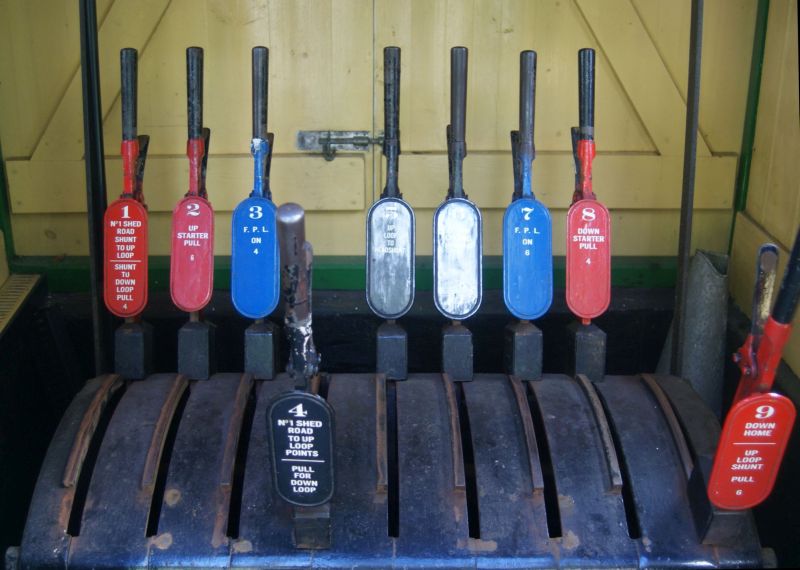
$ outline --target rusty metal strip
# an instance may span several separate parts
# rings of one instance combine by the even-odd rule
[[[216,494],[216,511],[214,528],[212,534],[212,546],[217,549],[226,542],[228,522],[230,511],[230,503],[235,465],[245,410],[251,392],[253,381],[252,375],[244,373],[241,377],[235,396],[227,431],[221,464],[220,484]]]
[[[544,491],[544,482],[536,437],[529,406],[521,380],[515,376],[508,376],[515,398],[522,423],[523,430],[529,461],[529,467],[532,485],[532,491],[537,494]]]
[[[309,392],[315,395],[319,395],[319,393],[321,382],[321,374],[316,374],[311,378],[309,382],[308,387]]]
[[[79,477],[84,461],[100,419],[111,397],[124,383],[120,375],[112,374],[106,376],[90,404],[87,408],[82,419],[74,440],[71,450],[66,463],[62,478],[62,485],[67,488],[74,487]]]
[[[590,402],[600,433],[609,472],[610,484],[610,491],[617,492],[621,492],[623,485],[623,480],[620,466],[609,423],[601,402],[594,386],[588,378],[588,377],[582,374],[577,374],[576,378]]]
[[[252,374],[242,374],[235,396],[232,413],[229,422],[221,466],[220,485],[225,486],[232,486],[233,475],[244,415],[253,383],[253,379]]]
[[[386,379],[384,374],[375,374],[376,414],[376,470],[377,474],[376,491],[379,493],[388,493],[388,476],[387,421]]]
[[[442,373],[442,377],[445,389],[445,393],[450,417],[452,453],[454,477],[454,487],[458,489],[465,489],[466,485],[464,465],[463,452],[461,441],[461,433],[458,404],[455,393],[455,389],[452,381],[448,374]]]
[[[165,400],[154,429],[150,445],[147,454],[141,482],[141,488],[146,489],[154,486],[164,445],[174,414],[189,383],[188,378],[183,375],[177,375],[173,381],[170,391]]]
[[[694,469],[694,463],[691,452],[686,441],[683,431],[668,398],[652,374],[640,374],[645,383],[655,397],[672,433],[672,438],[676,446],[688,480],[691,476]]]

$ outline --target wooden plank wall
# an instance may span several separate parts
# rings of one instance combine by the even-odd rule
[[[794,0],[771,0],[755,142],[746,210],[737,216],[730,269],[731,288],[734,299],[747,315],[750,311],[753,289],[755,260],[759,246],[766,242],[772,242],[779,246],[781,262],[779,270],[782,277],[789,251],[800,226],[800,102],[798,92],[798,3]],[[794,331],[784,352],[784,360],[800,375],[800,318],[796,317]]]
[[[120,192],[118,49],[130,45],[140,50],[140,131],[153,137],[144,186],[152,217],[151,253],[168,254],[169,215],[188,183],[185,150],[185,46],[206,47],[205,122],[213,130],[208,185],[219,228],[228,227],[232,208],[251,188],[249,47],[260,43],[270,47],[270,127],[275,133],[274,187],[276,201],[297,200],[309,210],[309,235],[318,254],[364,255],[364,214],[382,187],[380,151],[342,155],[331,162],[295,150],[296,131],[304,129],[382,130],[382,47],[396,44],[402,48],[401,142],[401,190],[418,212],[418,254],[431,254],[431,217],[446,191],[445,129],[449,104],[449,47],[462,44],[470,48],[465,189],[485,213],[485,254],[500,254],[502,213],[512,191],[508,132],[517,126],[518,51],[535,48],[539,54],[534,181],[536,194],[553,210],[556,254],[564,254],[564,220],[573,184],[569,129],[577,120],[577,49],[597,48],[597,156],[594,180],[599,197],[613,210],[614,255],[672,255],[676,251],[686,90],[690,0],[272,0],[261,2],[222,0],[99,0],[98,7],[108,186],[111,199]],[[77,7],[72,0],[0,0],[0,134],[7,163],[15,245],[21,255],[86,255]],[[695,246],[722,251],[727,245],[737,156],[740,146],[756,7],[755,0],[706,0]],[[216,254],[229,253],[229,233],[221,230],[216,241]]]

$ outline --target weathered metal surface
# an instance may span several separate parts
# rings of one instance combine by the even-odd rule
[[[298,551],[293,547],[292,526],[292,506],[281,499],[274,493],[273,471],[269,449],[266,416],[268,404],[278,394],[294,389],[294,380],[286,374],[279,374],[274,380],[262,382],[257,393],[257,400],[246,459],[246,468],[243,481],[241,509],[239,524],[239,536],[231,539],[230,562],[232,567],[288,566],[295,567],[310,566],[314,556],[309,552]]]
[[[312,297],[311,284],[313,253],[311,246],[305,239],[304,210],[298,204],[288,203],[279,207],[277,215],[281,263],[281,285],[284,304],[284,322],[289,348],[289,362],[286,369],[296,380],[297,388],[305,388],[310,379],[317,375],[321,356],[315,349],[312,332],[312,313],[311,309]]]
[[[87,495],[79,535],[73,537],[70,545],[69,564],[75,567],[147,567],[151,539],[145,535],[155,485],[141,486],[142,473],[146,470],[153,440],[159,425],[157,419],[173,406],[170,398],[180,381],[175,375],[164,374],[151,377],[145,382],[136,382],[131,384],[114,412],[101,445]],[[159,448],[157,460],[161,460]]]
[[[174,415],[188,381],[173,375],[156,375],[130,385],[113,410],[91,477],[79,536],[69,537],[68,526],[75,487],[62,487],[63,470],[80,424],[103,380],[92,381],[71,406],[53,442],[37,486],[20,554],[22,568],[159,567],[417,567],[490,568],[759,566],[763,559],[750,512],[738,512],[729,518],[707,506],[705,519],[693,481],[708,471],[715,443],[708,433],[720,430],[712,415],[683,380],[656,376],[698,456],[689,482],[675,445],[673,432],[651,390],[640,377],[607,377],[595,386],[600,398],[592,398],[590,386],[565,376],[544,375],[541,380],[523,383],[502,375],[477,374],[473,382],[457,385],[437,374],[415,374],[390,386],[396,394],[397,422],[387,421],[385,379],[371,374],[333,374],[319,385],[336,414],[334,442],[337,477],[329,513],[298,512],[275,494],[266,418],[267,405],[276,395],[294,389],[294,379],[282,373],[275,380],[256,383],[253,422],[245,421],[251,381],[246,375],[218,375],[206,382],[193,382],[181,416]],[[615,490],[613,464],[608,444],[609,430],[621,464],[622,492]],[[145,536],[153,494],[161,510],[154,536]],[[318,551],[320,533],[312,527],[329,520],[330,547]],[[704,521],[715,538],[704,546],[694,520]],[[170,424],[176,435],[168,456],[160,457]],[[560,532],[550,522],[549,497],[554,497]],[[391,481],[398,481],[398,501],[392,512]],[[398,443],[396,459],[390,453],[389,441]],[[168,466],[161,477],[152,465]],[[389,536],[393,516],[397,536]],[[143,486],[143,471],[152,473]]]
[[[205,380],[211,377],[216,371],[216,357],[215,336],[216,326],[212,323],[205,321],[198,321],[192,320],[181,327],[178,332],[178,372],[191,379],[200,380]]]
[[[150,375],[153,371],[153,327],[145,321],[125,322],[115,330],[114,341],[114,369],[116,373],[127,379],[142,379]]]
[[[480,375],[474,382],[463,385],[466,406],[468,410],[472,446],[474,455],[480,529],[480,537],[468,541],[468,547],[477,552],[507,552],[526,560],[522,565],[531,563],[531,558],[537,557],[536,566],[553,566],[557,563],[549,548],[540,466],[537,455],[531,455],[525,438],[520,436],[524,431],[524,421],[512,385],[505,375]]]
[[[525,387],[520,378],[513,376],[507,376],[512,389],[517,406],[517,410],[521,423],[527,453],[529,462],[530,476],[533,493],[541,492],[544,488],[544,482],[535,431],[525,390]]]
[[[102,377],[100,384],[82,418],[76,434],[63,472],[62,483],[64,487],[71,487],[75,485],[81,472],[82,466],[101,416],[111,397],[124,383],[118,375],[107,375]]]
[[[601,381],[605,374],[606,360],[606,333],[594,324],[584,324],[580,322],[573,322],[568,327],[568,332],[571,343],[571,348],[568,373],[573,376],[582,374],[588,377],[592,382]]]
[[[380,200],[371,207],[367,216],[367,258],[367,279],[366,292],[368,305],[378,315],[387,319],[396,319],[405,314],[411,307],[414,301],[415,279],[415,219],[413,211],[409,205],[400,198],[387,197]]]
[[[146,489],[155,485],[159,466],[170,426],[181,401],[189,385],[188,379],[181,375],[176,375],[172,381],[168,392],[161,406],[159,415],[153,428],[152,437],[148,450],[141,477],[141,488]]]
[[[515,376],[522,380],[538,380],[542,374],[543,350],[543,337],[542,332],[539,328],[527,321],[516,321],[507,325],[504,329],[504,342],[503,361],[504,371],[511,376]]]
[[[375,429],[376,471],[376,492],[380,494],[384,494],[388,492],[388,473],[389,469],[388,465],[387,398],[386,379],[384,375],[380,374],[376,374],[374,378],[375,404]]]
[[[363,375],[331,375],[327,399],[336,412],[335,437],[336,489],[330,505],[332,521],[331,551],[327,560],[336,565],[345,566],[360,559],[359,565],[375,568],[391,564],[393,541],[388,535],[387,528],[388,516],[388,499],[386,493],[378,490],[381,456],[386,450],[386,432],[381,430],[376,421],[376,404],[379,400],[380,391],[378,377]],[[349,524],[338,524],[346,519]],[[356,445],[346,443],[358,441]]]
[[[474,372],[473,340],[471,331],[457,321],[444,326],[442,332],[442,350],[441,366],[442,372],[455,381],[468,381],[472,380]]]
[[[467,509],[465,491],[455,486],[451,412],[447,403],[445,385],[439,374],[421,374],[410,377],[407,381],[396,383],[399,498],[399,537],[396,543],[396,565],[412,564],[416,561],[447,558],[452,566],[466,566],[469,562]]]
[[[244,340],[244,372],[252,374],[255,380],[269,380],[275,376],[275,336],[273,324],[266,322],[256,322],[248,327],[245,331]]]
[[[686,474],[687,481],[691,477],[694,470],[694,461],[692,455],[682,431],[680,424],[668,399],[658,383],[652,375],[648,374],[642,374],[642,379],[645,384],[651,391],[658,404],[672,434],[674,444],[679,455]]]
[[[610,418],[618,442],[621,459],[633,502],[640,538],[637,538],[640,567],[688,566],[691,560],[705,560],[708,565],[751,567],[762,566],[761,553],[757,536],[752,526],[742,528],[739,536],[712,546],[702,545],[696,529],[692,509],[692,494],[687,483],[686,472],[675,444],[672,433],[652,392],[639,377],[607,376],[604,381],[596,384]],[[706,414],[702,421],[719,429],[717,422]],[[691,400],[699,401],[699,397],[692,392]]]
[[[406,332],[401,326],[394,322],[383,322],[378,328],[376,339],[376,372],[385,375],[388,380],[404,380],[408,374],[408,337]]]
[[[758,549],[758,545],[753,543],[752,536],[756,535],[754,518],[751,511],[733,511],[719,509],[710,502],[707,493],[708,482],[720,435],[720,426],[716,417],[698,396],[689,383],[672,376],[652,376],[669,400],[675,413],[679,420],[682,431],[692,452],[695,467],[687,483],[690,505],[694,518],[698,538],[706,545],[718,545],[727,551],[726,556],[730,556],[731,545],[743,544],[754,551]]]
[[[27,570],[46,568],[66,568],[71,537],[68,533],[68,525],[76,490],[74,485],[64,486],[65,466],[69,461],[78,439],[83,437],[86,414],[90,413],[96,400],[105,400],[110,376],[101,376],[88,381],[75,397],[65,412],[53,437],[42,465],[32,499],[21,545],[20,568]]]
[[[622,488],[623,484],[622,476],[617,454],[613,442],[613,438],[609,424],[598,395],[591,381],[584,374],[576,375],[576,379],[583,390],[592,407],[603,444],[603,451],[606,456],[608,468],[609,480],[608,490],[614,492],[620,492]]]
[[[554,479],[557,502],[560,519],[560,566],[573,565],[582,567],[600,559],[610,566],[628,566],[636,557],[636,547],[629,537],[625,522],[625,508],[621,493],[609,492],[610,471],[606,453],[591,403],[577,381],[566,376],[548,375],[541,380],[527,383],[533,395],[545,430]]]
[[[249,393],[252,380],[248,375],[232,374],[219,374],[206,381],[193,384],[179,425],[167,474],[157,531],[150,549],[150,564],[157,567],[180,566],[190,559],[201,560],[207,565],[226,566],[230,555],[227,532],[233,465],[231,453],[235,456],[246,399],[243,395]]]

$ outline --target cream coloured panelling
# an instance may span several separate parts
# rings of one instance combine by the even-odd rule
[[[419,213],[419,253],[429,250],[427,221],[446,191],[445,128],[449,118],[449,47],[462,44],[470,48],[465,189],[485,212],[487,254],[499,254],[499,224],[512,188],[508,132],[517,126],[518,51],[535,48],[539,55],[537,90],[535,192],[553,211],[555,229],[563,232],[563,217],[573,189],[569,129],[577,120],[577,49],[588,46],[597,49],[597,145],[595,188],[614,213],[615,255],[669,255],[675,251],[684,121],[689,0],[661,3],[656,0],[274,0],[104,0],[98,6],[109,199],[118,193],[121,179],[117,149],[120,135],[118,49],[129,44],[140,50],[139,129],[152,137],[144,190],[154,219],[151,237],[153,253],[167,252],[167,214],[186,187],[185,47],[196,44],[205,48],[205,124],[212,129],[209,181],[210,198],[218,214],[217,228],[226,227],[232,207],[248,193],[253,172],[247,151],[250,133],[250,47],[259,44],[270,46],[270,128],[276,136],[273,182],[276,201],[296,200],[311,211],[310,221],[321,224],[316,251],[322,254],[364,254],[364,213],[382,186],[377,152],[344,154],[330,162],[294,149],[298,129],[382,130],[382,47],[393,44],[402,47],[401,136],[401,189]],[[71,0],[0,0],[0,133],[6,154],[15,241],[19,254],[86,254],[77,8]],[[727,233],[749,66],[756,0],[707,0],[697,189],[695,243],[701,247],[723,249]],[[227,254],[227,237],[216,240],[216,254]],[[564,252],[557,233],[555,252]],[[60,48],[47,51],[48,40]]]
[[[735,301],[745,313],[749,313],[752,299],[756,253],[760,245],[766,242],[776,243],[779,248],[781,277],[793,242],[800,226],[800,109],[798,98],[798,23],[797,2],[792,0],[771,0],[754,150],[746,210],[737,216],[730,269],[731,290]],[[798,326],[800,316],[795,316],[794,331],[784,352],[784,358],[796,373],[800,373],[800,334]]]

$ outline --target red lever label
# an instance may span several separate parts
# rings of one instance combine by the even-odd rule
[[[610,281],[611,235],[609,213],[605,206],[596,200],[580,200],[572,205],[568,212],[566,262],[566,297],[569,308],[578,317],[589,319],[599,316],[608,308],[610,301]]]
[[[197,196],[188,196],[180,201],[173,212],[172,223],[172,241],[170,275],[170,289],[172,300],[178,308],[187,312],[200,311],[210,300],[213,288],[213,274],[214,264],[213,251],[214,217],[213,211],[208,201]]]
[[[142,203],[130,198],[121,198],[109,205],[104,214],[104,301],[110,312],[119,317],[134,317],[143,311],[147,302],[148,292],[148,236],[147,213]]]
[[[723,509],[740,510],[751,508],[766,499],[772,490],[796,416],[794,405],[784,396],[773,393],[761,393],[738,401],[731,409],[725,421],[709,481],[708,496],[713,504]]]

